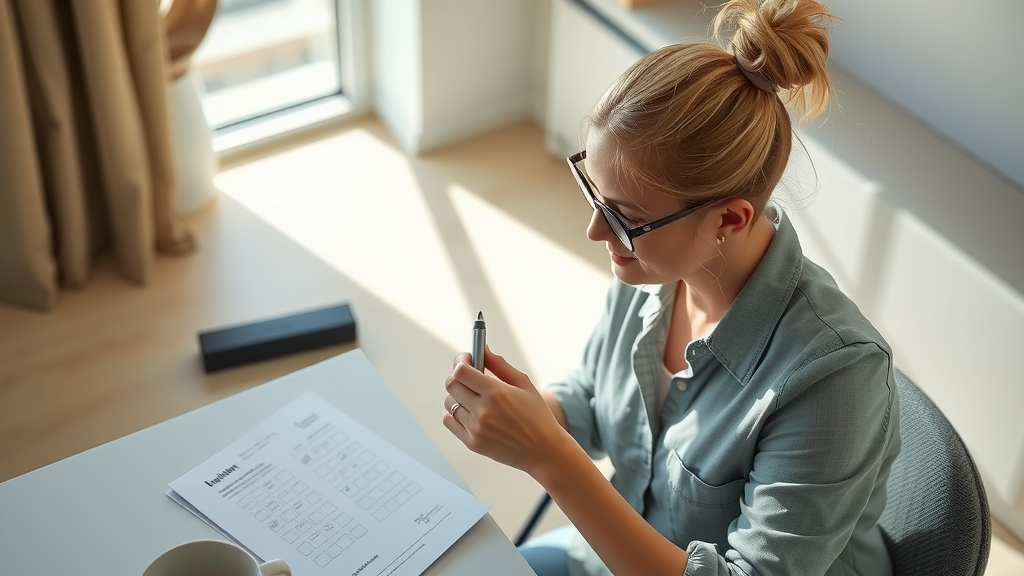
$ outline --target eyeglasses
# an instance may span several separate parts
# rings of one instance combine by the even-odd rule
[[[580,189],[594,211],[599,209],[610,228],[626,248],[632,253],[634,249],[633,240],[647,233],[685,217],[713,204],[718,201],[701,204],[695,207],[685,209],[660,219],[633,227],[627,226],[625,222],[630,219],[620,215],[605,204],[597,199],[588,177],[578,165],[580,161],[586,158],[586,150],[566,158]]]

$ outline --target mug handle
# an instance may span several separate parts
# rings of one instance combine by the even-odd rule
[[[274,559],[259,565],[261,576],[293,576],[290,568],[284,560],[280,559]]]

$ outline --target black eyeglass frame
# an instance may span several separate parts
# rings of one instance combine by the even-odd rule
[[[582,160],[586,158],[586,151],[584,150],[566,159],[581,191],[593,209],[600,209],[606,221],[616,236],[630,252],[634,252],[634,245],[633,240],[647,233],[683,218],[700,210],[716,204],[719,200],[713,201],[679,211],[670,215],[636,227],[627,227],[622,217],[596,197],[587,177],[577,165]]]

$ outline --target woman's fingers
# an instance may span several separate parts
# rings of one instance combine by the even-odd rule
[[[461,363],[472,365],[472,357],[471,353],[467,352],[463,352],[458,354],[457,354],[453,361],[453,368]]]
[[[445,409],[450,412],[451,404],[455,402],[459,402],[461,406],[467,408],[479,406],[481,396],[453,377],[450,376],[446,382],[446,388],[450,395],[444,400]]]
[[[458,382],[476,394],[481,395],[487,394],[505,383],[495,380],[493,376],[487,375],[473,368],[472,365],[466,362],[457,362],[451,376]]]
[[[445,389],[454,396],[453,391],[457,390],[464,391],[459,393],[461,394],[470,393],[468,394],[478,395],[478,393],[474,391],[463,382],[457,378],[453,371],[453,374],[447,377],[445,383]],[[460,398],[464,400],[467,398]]]
[[[461,408],[461,403],[458,403],[453,397],[449,395],[445,399],[443,403],[445,411],[450,414],[454,414],[452,409],[457,403]]]
[[[536,389],[528,376],[508,363],[503,357],[492,352],[486,347],[485,352],[485,365],[492,375],[486,375],[472,367],[469,353],[463,353],[456,356],[453,372],[453,377],[477,394],[484,395],[499,390],[504,386],[509,384],[517,388],[532,390]]]
[[[445,411],[451,416],[457,419],[464,427],[466,423],[465,418],[469,413],[469,407],[456,400],[449,395],[444,402]]]
[[[499,379],[520,388],[527,389],[531,389],[535,388],[527,375],[507,362],[504,357],[492,352],[489,348],[485,348],[485,363],[487,368]]]
[[[505,359],[487,349],[485,353],[486,375],[470,366],[468,353],[456,356],[454,369],[444,384],[449,393],[444,402],[445,414],[443,418],[444,425],[471,450],[517,468],[529,471],[542,461],[546,461],[554,445],[563,439],[564,431],[551,413],[544,399],[532,383],[527,375],[510,365]]]
[[[463,424],[456,418],[449,414],[444,414],[443,421],[444,426],[464,444],[468,446],[471,441],[472,443],[472,436]]]

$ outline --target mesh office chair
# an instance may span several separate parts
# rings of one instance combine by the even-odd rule
[[[897,576],[980,576],[984,574],[991,542],[991,520],[985,491],[978,471],[963,441],[934,403],[908,378],[897,370],[895,376],[900,400],[902,448],[893,465],[888,485],[887,505],[879,522]]]
[[[986,567],[991,541],[991,520],[984,487],[977,469],[963,441],[939,409],[908,377],[898,370],[895,374],[900,406],[902,448],[893,465],[888,483],[887,505],[879,523],[893,562],[895,576],[983,576]],[[544,494],[515,540],[517,547],[525,542],[550,502],[550,495]]]

